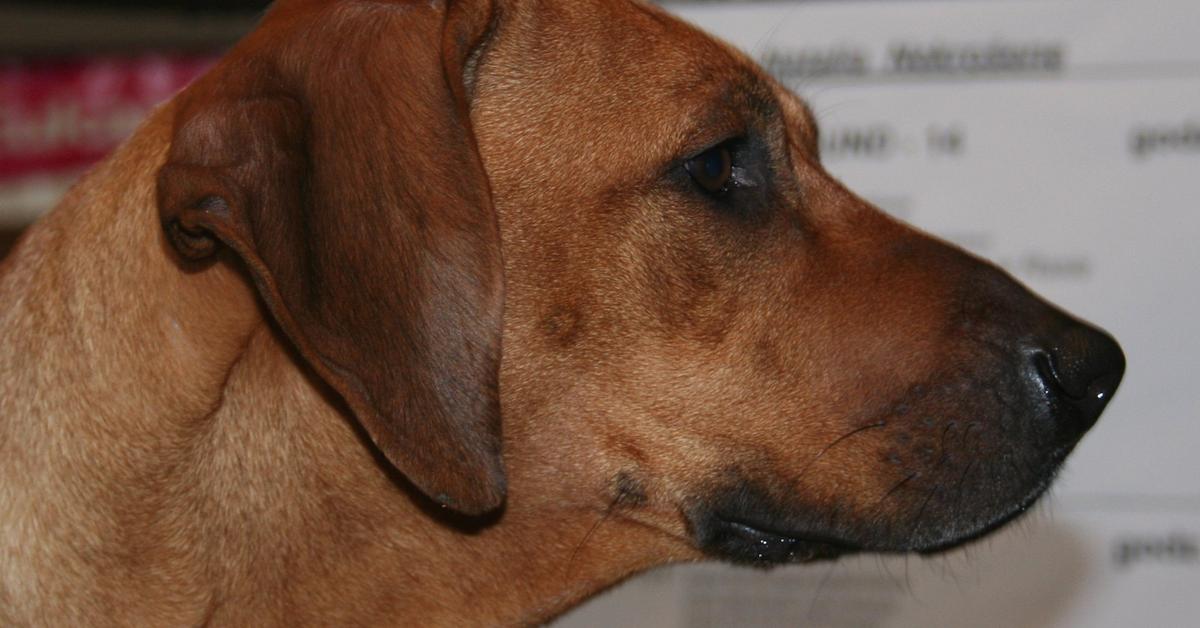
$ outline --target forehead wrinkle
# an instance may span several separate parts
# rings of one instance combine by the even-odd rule
[[[753,129],[768,131],[772,121],[779,117],[779,106],[752,73],[735,78],[714,82],[710,79],[706,81],[709,93],[700,98],[681,99],[694,104],[682,113],[682,117],[688,121],[682,139],[684,153],[691,149],[698,151],[720,140],[737,135],[745,135]]]

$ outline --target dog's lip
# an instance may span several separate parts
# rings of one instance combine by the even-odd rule
[[[960,548],[988,535],[1029,512],[1049,490],[1056,475],[1056,471],[1047,474],[1027,493],[1025,497],[1004,513],[986,524],[968,534],[958,536],[940,543],[932,544],[924,547],[914,548],[910,550],[924,556],[934,555]],[[1065,458],[1066,453],[1055,452],[1054,457],[1059,458]]]
[[[710,525],[724,533],[726,537],[736,537],[744,549],[752,549],[752,556],[743,555],[742,561],[764,566],[788,563],[799,563],[835,558],[865,551],[887,554],[900,553],[913,553],[925,556],[934,555],[955,549],[971,543],[1020,517],[1032,509],[1049,489],[1056,474],[1056,469],[1045,474],[1023,497],[1000,515],[969,532],[924,545],[879,545],[857,542],[839,536],[813,531],[805,531],[785,525],[781,527],[761,523],[748,516],[723,512],[708,512]],[[1065,452],[1055,452],[1053,456],[1057,461],[1066,456]]]
[[[712,521],[717,525],[724,528],[726,532],[752,544],[758,551],[757,560],[764,562],[803,562],[837,557],[862,550],[859,545],[841,538],[808,532],[790,531],[782,531],[737,517],[715,514]]]

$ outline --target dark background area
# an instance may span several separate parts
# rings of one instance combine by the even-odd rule
[[[269,4],[267,0],[78,0],[63,2],[0,2],[0,71],[24,73],[28,77],[0,85],[0,132],[21,133],[17,126],[30,119],[40,124],[58,114],[30,108],[30,93],[36,89],[61,90],[75,89],[60,70],[41,70],[46,67],[81,66],[84,73],[111,60],[143,59],[159,55],[189,55],[197,58],[216,57],[254,25],[255,20]],[[76,165],[0,175],[0,258],[5,256],[30,218],[52,206],[45,199],[56,198],[83,170]],[[71,124],[107,123],[106,113],[84,113]],[[10,159],[20,159],[25,149],[21,140],[0,147],[0,153],[8,149]],[[63,106],[60,97],[54,106]],[[51,86],[34,85],[40,81]]]
[[[74,1],[30,2],[0,2],[0,6],[14,7],[64,8],[85,7],[108,9],[119,8],[168,9],[197,11],[201,12],[219,10],[258,10],[270,4],[265,0],[105,0],[72,0]]]
[[[20,233],[19,228],[8,228],[6,229],[0,229],[0,258],[3,258],[15,242]]]

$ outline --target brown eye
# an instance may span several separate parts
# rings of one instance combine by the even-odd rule
[[[709,149],[685,162],[685,169],[694,181],[710,194],[721,194],[726,191],[731,178],[733,158],[728,146],[720,145]]]

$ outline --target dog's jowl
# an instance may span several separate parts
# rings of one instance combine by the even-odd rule
[[[711,558],[764,566],[866,552],[934,552],[976,539],[1029,509],[1112,397],[1125,367],[1120,347],[1106,334],[1040,300],[996,267],[891,219],[841,186],[821,166],[817,125],[806,105],[741,54],[644,3],[622,0],[280,1],[221,63],[163,107],[29,232],[0,271],[0,620],[5,625],[526,624],[547,620],[610,585],[657,564]]]

